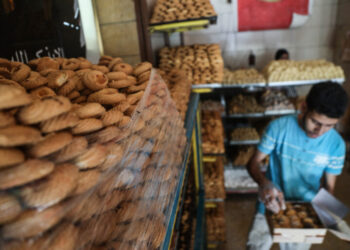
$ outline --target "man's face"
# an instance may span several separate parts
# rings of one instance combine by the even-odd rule
[[[337,118],[330,118],[322,114],[320,114],[314,111],[308,111],[310,112],[306,112],[304,119],[304,129],[308,137],[312,138],[316,138],[322,135],[327,132],[332,128],[335,126],[339,119]]]

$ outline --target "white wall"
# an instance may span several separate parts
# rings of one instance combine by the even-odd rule
[[[185,44],[188,45],[195,43],[219,43],[222,49],[225,66],[234,69],[247,66],[249,53],[252,49],[256,56],[256,65],[260,69],[273,59],[275,51],[279,48],[286,48],[290,53],[291,58],[296,60],[324,58],[328,60],[332,60],[334,43],[333,39],[335,30],[337,7],[338,0],[314,0],[314,4],[312,7],[312,14],[307,23],[302,27],[293,29],[244,32],[234,32],[235,17],[233,6],[237,0],[233,0],[231,5],[226,0],[210,0],[218,15],[218,20],[216,25],[212,25],[207,29],[188,32],[185,33]],[[152,46],[155,51],[164,46],[162,34],[154,34],[152,37]],[[174,46],[179,44],[178,34],[171,35],[171,44]]]

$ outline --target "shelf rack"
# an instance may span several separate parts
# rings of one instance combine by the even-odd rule
[[[263,112],[259,113],[246,113],[238,114],[240,113],[232,114],[231,114],[223,116],[223,118],[258,118],[270,116],[286,115],[291,114],[298,114],[300,111],[293,109],[289,109],[291,110],[267,110]]]
[[[229,141],[229,145],[254,145],[259,144],[260,140],[249,140],[235,141],[231,141],[233,140]]]

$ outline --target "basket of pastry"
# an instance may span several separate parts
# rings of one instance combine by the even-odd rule
[[[301,242],[319,244],[323,242],[327,230],[320,220],[317,214],[313,208],[311,203],[297,202],[286,202],[286,210],[281,210],[278,214],[273,214],[269,212],[266,213],[267,220],[271,231],[273,242]]]

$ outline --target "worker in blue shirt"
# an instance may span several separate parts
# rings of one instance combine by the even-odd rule
[[[266,209],[276,213],[285,208],[285,200],[302,201],[310,202],[317,193],[321,185],[321,178],[325,179],[325,188],[333,194],[337,176],[342,172],[345,155],[345,143],[334,127],[346,111],[348,99],[346,92],[338,83],[327,82],[317,84],[312,87],[304,103],[300,114],[282,117],[271,122],[264,133],[255,153],[248,163],[248,170],[251,176],[259,184],[259,199],[257,211],[248,239],[248,249],[270,249],[272,241],[264,215]],[[280,244],[280,249],[309,249],[312,244]],[[262,173],[259,166],[269,154],[270,161],[266,174]]]

